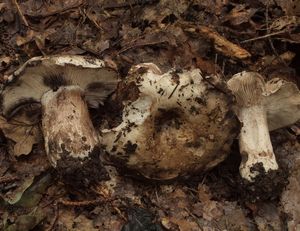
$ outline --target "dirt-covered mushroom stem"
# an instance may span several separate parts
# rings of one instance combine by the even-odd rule
[[[100,170],[104,168],[99,161],[100,150],[98,136],[90,118],[87,104],[84,98],[84,92],[79,86],[68,86],[64,87],[60,87],[57,91],[50,90],[43,95],[41,100],[42,108],[42,128],[45,144],[45,148],[51,163],[58,171],[62,173],[64,179],[68,182],[77,182],[79,179],[84,181],[80,183],[88,184],[92,181],[96,181],[100,179],[104,179],[106,176],[105,172]],[[79,177],[77,173],[81,174]]]
[[[240,166],[240,172],[242,177],[250,181],[260,173],[253,169],[259,164],[261,164],[265,172],[278,169],[278,164],[277,164],[270,138],[267,119],[267,112],[264,103],[263,94],[265,91],[265,83],[263,79],[259,74],[251,72],[242,72],[233,76],[228,82],[228,86],[237,98],[237,107],[236,112],[242,124],[239,140],[240,150],[242,157],[242,162]]]

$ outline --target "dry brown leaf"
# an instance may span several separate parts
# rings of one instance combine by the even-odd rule
[[[165,217],[164,219],[163,217],[161,222],[164,227],[169,230],[174,230],[174,228],[178,227],[180,231],[197,231],[201,230],[197,223],[193,221],[190,221],[186,219],[179,219],[172,217]]]
[[[207,202],[203,203],[203,215],[202,215],[204,219],[210,221],[214,220],[218,220],[223,214],[223,209],[220,203],[219,203],[215,201],[205,201]]]
[[[263,203],[256,205],[258,206],[258,210],[254,215],[254,219],[256,223],[259,230],[260,231],[274,230],[275,231],[281,231],[283,227],[280,219],[279,213],[275,205],[271,203]]]
[[[246,8],[248,7],[244,4],[239,4],[241,5],[237,5],[225,16],[224,21],[229,21],[231,25],[232,25],[236,26],[250,21],[252,16],[255,14],[256,10],[257,9],[250,8]]]
[[[208,187],[205,185],[200,184],[198,187],[198,196],[202,206],[202,216],[204,219],[209,221],[216,220],[222,216],[223,214],[223,209],[221,204],[213,200],[211,200],[211,196],[212,197]]]
[[[0,66],[7,66],[10,62],[11,64],[12,58],[8,56],[0,56]]]
[[[26,118],[24,114],[20,114],[10,121],[7,121],[4,117],[0,116],[0,127],[2,130],[6,138],[8,138],[14,141],[15,143],[13,149],[14,155],[17,156],[23,155],[27,155],[31,152],[33,144],[35,144],[39,142],[40,138],[40,132],[38,127],[37,124],[33,124],[28,118]]]
[[[25,36],[22,36],[18,34],[16,38],[16,42],[17,46],[21,46],[31,41],[32,41],[33,38],[35,33],[33,30],[28,30]]]
[[[68,0],[64,1],[60,0],[54,1],[50,1],[50,3],[42,1],[30,0],[29,1],[25,1],[21,3],[20,2],[20,6],[25,15],[28,15],[32,17],[44,17],[60,13],[74,8],[79,6],[83,4],[83,0]]]
[[[285,13],[287,15],[300,15],[300,0],[276,0],[272,1],[268,0],[258,0],[261,2],[266,6],[270,7],[272,6],[281,7],[281,8]]]
[[[157,22],[159,25],[163,20],[164,18],[170,16],[168,15],[173,15],[178,18],[179,18],[182,13],[185,12],[189,5],[189,1],[183,0],[162,0],[154,7],[146,7],[144,11],[142,17],[144,20],[148,20],[150,22]]]
[[[210,197],[212,197],[210,192],[208,186],[207,186],[203,184],[199,184],[198,187],[198,195],[199,199],[201,202],[208,201],[212,198]]]
[[[276,4],[280,6],[285,12],[288,15],[300,15],[300,0],[275,0]]]
[[[58,230],[71,230],[75,231],[84,230],[96,231],[99,229],[94,228],[93,221],[80,213],[78,216],[71,211],[69,210],[65,210],[59,214],[57,223],[58,225]]]
[[[195,4],[199,4],[200,6],[206,8],[204,9],[214,14],[219,15],[221,14],[224,6],[228,4],[229,0],[197,0],[192,2]]]
[[[83,44],[84,46],[85,47],[90,49],[98,53],[100,53],[109,48],[110,46],[109,40],[102,41],[96,40],[89,40]]]
[[[1,12],[3,8],[4,9],[5,8],[7,4],[5,3],[0,3],[0,10]]]
[[[268,67],[273,67],[279,65],[281,65],[284,61],[286,64],[290,64],[296,55],[296,54],[290,51],[286,51],[278,56],[272,55],[267,55],[258,60],[259,61],[249,68],[254,71],[259,71],[264,69]]]
[[[280,31],[284,29],[288,28],[290,29],[298,26],[300,22],[300,17],[294,16],[283,16],[279,18],[278,18],[272,22],[270,26],[270,30],[275,31]]]

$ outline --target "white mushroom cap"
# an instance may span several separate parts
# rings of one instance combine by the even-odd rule
[[[85,92],[86,99],[90,107],[97,107],[102,102],[104,98],[114,90],[117,84],[118,80],[116,71],[106,67],[104,62],[97,59],[79,56],[50,56],[46,57],[36,57],[29,60],[20,68],[16,71],[8,78],[9,82],[6,85],[2,93],[2,112],[5,117],[10,117],[23,105],[29,103],[40,102],[42,95],[49,90],[56,90],[58,87],[63,86],[75,85],[81,87]]]
[[[232,96],[224,94],[209,82],[216,80],[216,76],[206,79],[202,76],[199,69],[176,71],[172,70],[162,74],[159,68],[150,62],[133,67],[125,81],[128,87],[137,89],[137,95],[124,103],[122,122],[113,129],[101,129],[100,141],[105,147],[111,158],[121,165],[136,171],[145,177],[152,179],[164,180],[171,179],[210,169],[225,159],[230,150],[230,146],[239,129],[239,123],[232,110]]]

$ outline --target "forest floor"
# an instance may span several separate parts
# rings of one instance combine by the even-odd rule
[[[278,77],[300,84],[300,0],[259,0],[255,1],[235,0],[109,0],[65,0],[9,0],[0,2],[0,75],[2,81],[28,59],[34,56],[60,54],[88,55],[116,63],[120,76],[125,77],[132,65],[144,62],[153,62],[163,70],[197,67],[205,74],[219,74],[226,81],[234,74],[244,70],[258,71],[267,79]],[[109,167],[113,180],[101,183],[93,188],[94,193],[81,190],[69,190],[58,178],[55,171],[49,165],[42,142],[26,141],[31,151],[26,155],[16,155],[13,142],[1,134],[0,141],[0,229],[8,231],[49,230],[73,230],[142,231],[159,230],[202,231],[224,230],[295,231],[300,230],[300,163],[299,124],[290,127],[271,132],[272,142],[278,163],[287,176],[281,184],[286,187],[268,194],[262,193],[253,185],[245,190],[239,180],[239,167],[240,159],[237,140],[233,144],[231,153],[225,161],[209,172],[184,180],[165,183],[138,180],[126,175],[117,173],[113,167]],[[111,184],[116,188],[114,194],[105,193]],[[258,191],[253,198],[248,190]]]

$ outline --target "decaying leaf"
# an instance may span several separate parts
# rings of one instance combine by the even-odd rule
[[[196,222],[187,220],[188,219],[179,219],[172,217],[171,218],[165,217],[167,218],[163,218],[162,221],[163,226],[168,230],[172,230],[187,231],[185,230],[194,231],[198,231],[200,228]]]
[[[81,0],[74,0],[62,1],[58,1],[50,2],[53,4],[49,4],[46,2],[32,0],[34,1],[29,1],[23,2],[20,4],[24,10],[24,14],[33,17],[44,17],[60,13],[74,8],[79,6],[84,2]]]
[[[7,121],[4,117],[0,116],[0,127],[6,137],[6,138],[10,139],[15,142],[13,148],[14,156],[27,155],[32,151],[32,146],[40,141],[41,136],[38,125],[35,121],[37,117],[33,116],[31,118],[27,116],[25,112],[22,113],[18,113],[12,120]]]
[[[67,230],[78,231],[85,230],[96,231],[100,229],[95,228],[93,224],[93,221],[87,218],[85,215],[81,214],[77,215],[71,210],[65,210],[64,212],[60,214],[58,218],[57,225],[58,230]]]
[[[279,212],[275,205],[271,203],[262,203],[257,205],[257,209],[258,211],[254,214],[254,218],[258,227],[259,230],[262,231],[272,230],[277,231],[281,231],[283,228],[283,224],[282,224],[279,216]]]
[[[287,215],[287,225],[289,230],[299,230],[300,228],[300,175],[300,160],[299,155],[297,160],[296,158],[296,164],[291,176],[289,178],[289,183],[286,189],[283,193],[281,199],[281,204],[283,208],[284,213]]]
[[[290,30],[298,26],[300,22],[300,17],[294,16],[282,16],[273,21],[270,26],[270,30],[275,31],[280,31],[284,29],[290,29]]]
[[[250,21],[252,16],[255,14],[256,10],[257,9],[251,8],[244,4],[238,4],[240,5],[236,5],[224,18],[224,22],[229,21],[231,25],[232,25],[236,26]]]
[[[3,54],[0,58],[0,65],[3,66],[1,65],[6,65],[10,63],[11,61],[11,57],[7,56],[3,56]]]
[[[142,208],[132,208],[131,210],[130,208],[129,216],[127,224],[124,225],[121,231],[130,231],[134,230],[139,231],[163,231],[159,224],[155,224],[157,223],[153,222],[154,218],[154,216],[146,210]]]
[[[3,230],[6,231],[18,231],[20,230],[25,231],[29,231],[31,230],[41,222],[46,216],[46,214],[40,209],[36,209],[34,210],[28,214],[19,216],[14,222],[13,224],[5,226]]]
[[[36,181],[25,191],[20,199],[16,204],[18,206],[24,207],[27,208],[32,208],[38,205],[39,202],[43,196],[43,192],[44,194],[51,181],[51,175],[49,174],[47,174],[45,175],[37,181]]]
[[[11,205],[16,203],[21,199],[23,194],[26,190],[27,189],[32,185],[34,178],[34,176],[27,176],[22,183],[16,190],[5,193],[7,194],[1,195],[3,199]]]
[[[275,0],[276,4],[280,6],[285,12],[288,15],[300,15],[300,1],[298,0]]]

